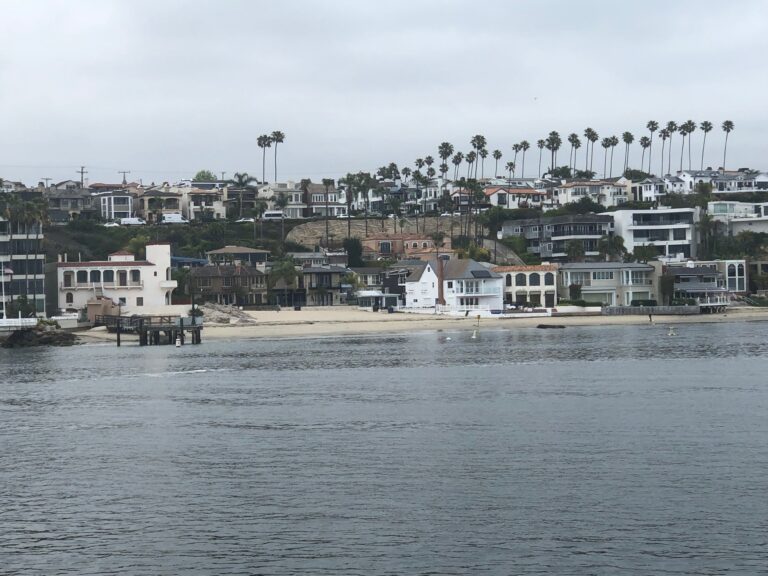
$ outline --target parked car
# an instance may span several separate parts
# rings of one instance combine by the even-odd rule
[[[120,227],[120,224],[117,222],[108,222],[102,225],[105,227]]]
[[[285,219],[285,215],[282,211],[278,210],[266,210],[262,216],[262,220],[281,220]]]
[[[237,220],[236,219],[236,223],[253,223],[255,222],[255,218],[249,217],[245,217]]]
[[[132,226],[145,225],[146,223],[144,219],[136,217],[130,217],[128,218],[121,218],[120,224],[124,226]]]
[[[351,217],[347,214],[339,214],[338,216],[337,214],[337,219],[347,219]]]

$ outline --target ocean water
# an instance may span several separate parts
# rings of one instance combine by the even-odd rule
[[[767,574],[768,563],[768,322],[679,326],[673,338],[660,326],[485,330],[474,340],[471,331],[268,341],[207,342],[182,348],[94,345],[0,352],[0,575],[109,574],[119,575],[198,574],[340,575],[429,574]]]

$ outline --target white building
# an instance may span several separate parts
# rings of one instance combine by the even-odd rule
[[[609,306],[629,306],[634,301],[658,300],[658,280],[661,267],[657,261],[655,265],[639,263],[607,262],[595,262],[591,263],[566,263],[560,265],[558,279],[560,298],[575,299],[574,288],[580,293],[580,299],[587,302]]]
[[[723,223],[727,235],[737,235],[741,232],[748,231],[759,233],[768,233],[768,203],[754,203],[731,201],[714,201],[708,203],[708,214],[717,221]]]
[[[58,305],[60,309],[77,311],[87,307],[88,301],[96,297],[105,297],[111,299],[115,305],[120,305],[122,313],[149,314],[158,313],[171,303],[171,293],[177,286],[177,282],[171,279],[170,252],[170,244],[147,244],[146,249],[146,260],[136,260],[132,253],[121,251],[109,255],[107,261],[72,262],[60,261],[57,265]]]
[[[414,271],[405,282],[405,309],[435,309],[438,305],[439,294],[438,265],[442,265],[442,289],[445,306],[439,307],[440,311],[450,313],[486,313],[503,309],[503,277],[479,263],[469,259],[453,260],[429,261],[420,270]]]
[[[492,268],[493,272],[500,274],[504,277],[504,300],[506,305],[522,305],[529,304],[551,308],[557,306],[557,284],[556,280],[558,264],[543,264],[536,265],[500,266]]]
[[[650,209],[618,210],[613,213],[615,233],[622,236],[626,250],[632,252],[637,246],[654,246],[660,257],[675,259],[695,258],[697,245],[696,226],[700,218],[700,208],[670,208],[660,207],[656,209]]]
[[[123,218],[129,218],[133,216],[133,195],[123,190],[112,191],[92,193],[93,199],[92,205],[98,202],[99,212],[102,219],[110,221],[118,221]]]
[[[556,204],[561,205],[578,202],[585,197],[606,207],[615,207],[627,202],[627,190],[625,186],[613,181],[572,181],[557,186],[553,191],[553,198]]]

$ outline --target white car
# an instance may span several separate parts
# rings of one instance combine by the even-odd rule
[[[116,222],[108,222],[102,225],[105,227],[120,227],[120,224]]]
[[[236,219],[236,223],[254,223],[255,221],[255,219],[253,218],[245,217],[237,220]]]
[[[347,219],[351,217],[347,214],[339,214],[338,216],[337,214],[337,219]]]

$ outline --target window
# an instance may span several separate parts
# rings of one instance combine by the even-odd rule
[[[119,304],[121,305],[125,305],[126,303],[126,298],[124,297],[120,297],[119,300]]]
[[[554,274],[552,273],[546,273],[544,277],[544,281],[545,285],[550,286],[554,285]]]
[[[673,232],[673,239],[676,240],[686,240],[686,229],[674,229]]]
[[[102,275],[102,279],[103,283],[108,284],[114,283],[114,271],[112,270],[105,270]]]
[[[428,243],[426,242],[422,242],[422,248],[426,248],[428,247]]]
[[[506,277],[506,285],[507,287],[511,287],[512,285],[512,276],[511,274],[507,274]]]
[[[154,277],[157,277],[157,271],[154,271]]]
[[[200,287],[209,288],[211,285],[211,279],[208,277],[202,277],[204,278],[199,278],[198,282]]]
[[[447,284],[447,288],[452,289],[453,287],[453,281],[448,281]]]
[[[531,273],[529,277],[529,285],[532,286],[540,286],[540,275],[537,273]]]
[[[66,292],[65,300],[67,304],[72,304],[73,302],[73,293],[69,292],[67,294]]]
[[[222,279],[222,283],[224,287],[232,287],[233,285],[233,278],[231,277],[225,277]]]
[[[527,281],[526,276],[524,273],[517,273],[515,277],[515,285],[520,286],[525,286],[527,285]]]
[[[76,274],[77,282],[79,284],[86,284],[88,281],[88,276],[87,271],[83,270],[79,270]]]
[[[614,276],[613,271],[596,271],[592,273],[592,280],[613,280]]]
[[[141,275],[140,270],[131,270],[130,273],[130,279],[132,283],[139,283],[141,280]]]
[[[90,282],[93,283],[100,283],[101,281],[101,272],[98,270],[91,270],[90,273]]]
[[[136,306],[143,306],[143,297],[137,297],[136,300]]]
[[[379,244],[379,250],[381,254],[390,254],[392,250],[391,249],[391,242],[387,241],[381,241]]]

